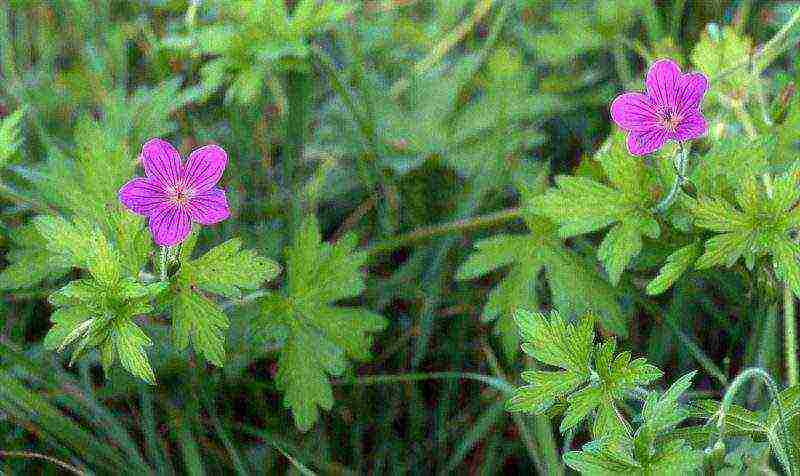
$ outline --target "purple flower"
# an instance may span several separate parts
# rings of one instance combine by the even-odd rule
[[[222,175],[227,163],[227,153],[218,145],[208,145],[194,150],[183,165],[179,152],[166,141],[155,138],[144,144],[140,157],[146,174],[146,178],[135,178],[124,185],[119,192],[119,201],[135,213],[148,217],[150,230],[157,245],[172,246],[183,242],[190,232],[193,222],[210,225],[227,219],[230,214],[225,192],[216,185]]]
[[[611,117],[617,125],[628,132],[627,145],[628,150],[632,155],[641,156],[651,153],[662,147],[667,140],[683,141],[699,137],[706,133],[708,126],[699,106],[708,87],[708,78],[700,73],[692,73],[682,74],[678,65],[670,59],[663,59],[655,62],[646,74],[646,92],[628,92],[620,95],[611,103]]]

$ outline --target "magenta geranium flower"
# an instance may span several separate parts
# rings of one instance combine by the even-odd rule
[[[179,152],[166,141],[155,138],[144,144],[140,157],[146,174],[145,178],[135,178],[124,185],[119,192],[119,201],[132,211],[149,218],[149,227],[157,245],[172,246],[183,242],[190,233],[193,221],[208,226],[228,219],[230,213],[224,190],[216,186],[222,175],[227,163],[227,153],[218,145],[208,145],[194,150],[183,165]]]
[[[617,97],[611,104],[611,117],[617,125],[628,132],[627,144],[628,150],[632,155],[641,156],[651,153],[662,147],[667,140],[684,141],[696,138],[705,134],[708,127],[700,108],[701,103],[708,86],[708,79],[703,73],[692,73],[682,74],[678,65],[670,59],[661,59],[652,65],[646,76],[646,92],[627,92]]]

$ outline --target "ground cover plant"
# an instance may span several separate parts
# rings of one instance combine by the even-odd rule
[[[800,294],[800,54],[800,7],[795,2],[594,0],[167,1],[11,0],[0,6],[0,474],[521,474],[566,475],[800,474],[800,375],[795,302]]]

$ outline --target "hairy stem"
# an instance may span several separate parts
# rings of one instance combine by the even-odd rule
[[[654,207],[653,211],[656,213],[661,213],[667,210],[673,203],[677,197],[680,189],[685,180],[686,170],[688,162],[689,147],[684,144],[684,142],[680,142],[673,158],[676,172],[676,176],[672,186],[667,195]]]
[[[463,232],[495,226],[521,218],[522,212],[520,208],[510,208],[501,211],[476,217],[460,219],[447,223],[424,227],[388,240],[368,246],[365,251],[370,257],[382,255],[411,244],[456,232]]]
[[[511,416],[523,439],[527,450],[539,473],[557,476],[564,476],[564,469],[557,451],[558,446],[554,438],[549,420],[543,416],[534,416],[533,421],[535,436],[530,434],[525,421],[519,413],[513,412]],[[502,372],[497,358],[492,351],[490,346],[483,341],[481,346],[494,375],[502,380],[506,380]]]
[[[38,453],[26,451],[6,451],[0,450],[0,458],[14,458],[37,459],[44,460],[54,464],[74,474],[83,476],[83,475],[87,474],[78,468],[56,458],[46,455]]]
[[[288,108],[286,120],[286,148],[282,162],[283,181],[288,201],[286,228],[289,242],[293,241],[294,234],[301,220],[302,211],[301,196],[298,189],[296,171],[302,159],[303,149],[305,138],[305,110],[306,102],[309,92],[309,78],[307,72],[291,70],[286,73],[286,85],[288,101]]]
[[[414,373],[391,375],[376,375],[337,380],[332,382],[333,385],[374,385],[392,383],[403,383],[415,381],[461,379],[478,381],[486,384],[509,396],[515,389],[510,383],[502,379],[482,374],[466,372],[432,372],[430,373]]]
[[[785,360],[788,383],[790,387],[800,384],[800,377],[798,369],[797,341],[796,336],[796,325],[795,302],[793,291],[788,284],[784,284],[784,314]]]
[[[167,261],[168,249],[166,246],[162,246],[160,249],[159,265],[160,271],[160,279],[162,282],[167,280]]]
[[[31,209],[41,213],[53,215],[57,213],[46,204],[35,199],[22,194],[6,184],[0,183],[0,196],[8,200],[18,204],[27,206]]]
[[[775,404],[778,411],[780,428],[780,436],[789,460],[789,467],[785,468],[790,476],[795,474],[793,461],[794,450],[794,446],[788,436],[786,420],[777,386],[774,381],[768,373],[762,369],[753,367],[755,368],[749,368],[740,373],[732,382],[725,394],[721,403],[718,413],[718,426],[719,430],[718,443],[724,439],[726,427],[725,422],[725,416],[729,412],[735,397],[738,392],[748,381],[756,378],[762,380],[768,389],[772,402]]]

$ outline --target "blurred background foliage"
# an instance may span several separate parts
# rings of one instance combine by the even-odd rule
[[[717,395],[737,369],[752,365],[781,370],[775,306],[753,306],[742,273],[700,274],[678,282],[675,290],[641,303],[641,290],[671,250],[652,242],[621,281],[612,285],[595,255],[596,236],[558,240],[552,224],[526,211],[524,204],[545,189],[553,172],[602,177],[600,148],[611,132],[607,104],[621,89],[642,89],[642,70],[655,58],[670,57],[714,76],[748,57],[790,18],[796,3],[752,0],[377,0],[360,2],[269,0],[190,1],[1,0],[0,5],[0,243],[4,258],[0,289],[0,473],[53,474],[72,470],[107,474],[446,474],[457,470],[477,474],[521,473],[562,474],[560,436],[546,419],[506,414],[507,388],[495,383],[513,379],[524,365],[510,313],[514,308],[556,307],[573,316],[590,308],[600,313],[603,332],[620,336],[620,344],[665,370],[667,383],[697,367],[706,371],[695,380],[700,392]],[[45,298],[76,272],[46,253],[29,219],[35,214],[56,212],[113,226],[126,226],[112,209],[119,185],[134,174],[138,150],[148,137],[169,138],[184,154],[200,143],[219,142],[232,158],[223,179],[234,217],[201,233],[202,250],[233,236],[281,263],[287,247],[287,202],[317,214],[324,240],[336,241],[351,230],[367,255],[364,294],[344,300],[384,315],[389,325],[374,337],[373,358],[357,363],[334,381],[334,404],[308,432],[298,431],[275,383],[277,346],[253,335],[258,310],[247,303],[230,308],[225,368],[206,367],[171,347],[168,328],[156,316],[138,322],[156,344],[148,351],[160,385],[151,388],[119,370],[104,378],[95,356],[68,369],[64,357],[42,348],[52,309]],[[707,97],[706,106],[714,115],[709,139],[700,145],[726,174],[732,165],[752,163],[764,152],[729,141],[712,146],[713,139],[740,134],[741,110],[763,108],[780,122],[772,146],[786,156],[796,153],[800,109],[793,94],[800,70],[795,49],[779,58],[759,58],[755,66],[764,80],[754,83],[748,68],[725,76]],[[304,109],[298,116],[306,139],[296,175],[288,183],[283,165],[295,145],[286,125],[292,104]],[[479,374],[495,377],[494,386],[473,380]],[[311,79],[298,90],[292,74]],[[763,390],[755,385],[749,398],[754,402]],[[754,94],[769,102],[747,101]]]

